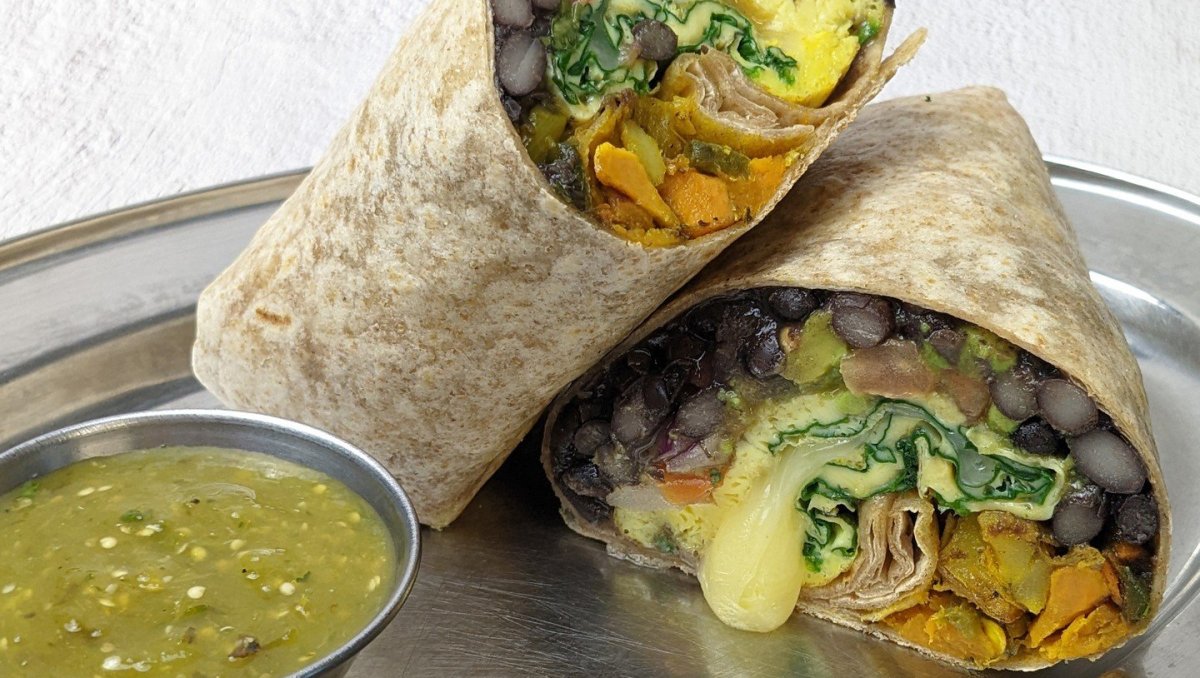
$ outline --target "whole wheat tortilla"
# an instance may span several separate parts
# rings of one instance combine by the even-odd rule
[[[605,353],[690,277],[753,224],[746,224],[677,247],[651,249],[619,239],[561,200],[529,159],[500,102],[494,79],[493,34],[488,0],[435,0],[411,27],[390,58],[368,96],[297,191],[259,231],[247,249],[199,298],[193,365],[197,378],[227,405],[297,419],[341,435],[381,460],[402,482],[424,523],[439,528],[454,520],[560,390]],[[917,49],[919,34],[884,61],[882,36],[861,51],[838,91],[822,109],[794,108],[782,119],[803,142],[804,153],[792,166],[772,206],[843,127]],[[757,118],[743,99],[712,100],[713,117],[751,130]]]
[[[551,406],[543,446],[543,463],[553,483],[549,441],[559,411],[591,376],[661,326],[704,300],[752,287],[782,286],[859,292],[895,298],[982,326],[1062,370],[1086,389],[1143,458],[1161,514],[1150,612],[1134,633],[1143,632],[1161,603],[1169,557],[1170,514],[1166,489],[1150,427],[1147,402],[1140,371],[1117,322],[1092,285],[1074,234],[1054,193],[1046,167],[1024,121],[998,89],[973,88],[925,97],[907,98],[869,106],[759,228],[733,245]],[[698,563],[645,548],[619,535],[614,528],[589,524],[574,509],[556,485],[566,523],[581,534],[607,542],[611,554],[645,565],[696,571]],[[800,610],[914,648],[884,626],[865,622],[859,615],[801,601]],[[991,668],[1036,669],[1050,664],[1036,655],[993,664]],[[940,659],[971,668],[969,664],[939,655]]]

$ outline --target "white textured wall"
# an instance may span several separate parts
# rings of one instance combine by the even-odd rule
[[[310,165],[366,89],[405,25],[425,0],[0,0],[0,239],[100,211],[183,191]],[[1026,116],[1046,152],[1108,165],[1200,194],[1200,39],[1200,2],[1193,0],[1014,0],[999,2],[899,0],[897,34],[923,24],[931,34],[923,53],[887,91],[888,96],[945,89],[973,82],[1003,86]]]

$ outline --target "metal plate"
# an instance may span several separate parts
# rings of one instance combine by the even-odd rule
[[[602,546],[567,531],[536,461],[536,445],[526,442],[488,485],[458,522],[442,533],[426,531],[420,578],[395,623],[357,660],[351,676],[458,675],[881,675],[946,676],[956,672],[916,654],[816,620],[796,619],[774,634],[756,635],[725,628],[709,613],[696,583],[680,573],[649,571],[607,557]],[[303,175],[296,173],[195,193],[78,222],[0,245],[0,449],[52,428],[92,417],[150,408],[216,406],[217,402],[191,378],[189,363],[194,301],[203,286],[228,264]],[[1200,455],[1195,454],[1193,398],[1200,390],[1200,274],[1194,258],[1200,251],[1200,201],[1157,185],[1091,167],[1050,161],[1055,184],[1080,237],[1098,286],[1122,322],[1146,376],[1156,434],[1176,518],[1168,597],[1149,633],[1096,664],[1068,664],[1047,675],[1091,674],[1119,667],[1123,675],[1165,676],[1191,674],[1200,663],[1200,605],[1191,603],[1200,589],[1200,523],[1186,519],[1200,511]]]

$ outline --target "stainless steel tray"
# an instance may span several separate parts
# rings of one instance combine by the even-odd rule
[[[524,443],[459,520],[443,533],[426,531],[423,563],[417,584],[395,623],[357,660],[351,676],[434,675],[763,675],[852,676],[885,675],[943,676],[956,673],[916,654],[819,621],[797,618],[775,634],[754,635],[725,628],[709,614],[697,585],[683,574],[645,570],[607,558],[602,547],[566,530],[536,460],[536,445]],[[0,449],[54,427],[92,417],[140,409],[217,405],[191,376],[189,366],[194,301],[203,286],[228,264],[304,174],[293,173],[186,195],[80,221],[0,245]],[[1078,231],[1098,286],[1123,323],[1145,373],[1162,460],[1174,506],[1175,530],[1170,583],[1165,604],[1149,633],[1096,664],[1078,663],[1055,669],[1049,675],[1091,675],[1119,667],[1122,675],[1196,675],[1200,670],[1200,605],[1191,603],[1200,587],[1200,485],[1200,456],[1193,432],[1200,371],[1200,200],[1126,176],[1068,162],[1049,161],[1058,190]]]

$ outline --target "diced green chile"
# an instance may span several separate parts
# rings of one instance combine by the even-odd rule
[[[733,178],[738,178],[748,176],[750,159],[745,155],[726,146],[694,140],[689,143],[688,152],[689,161],[693,167],[705,173],[715,175],[723,175]]]

